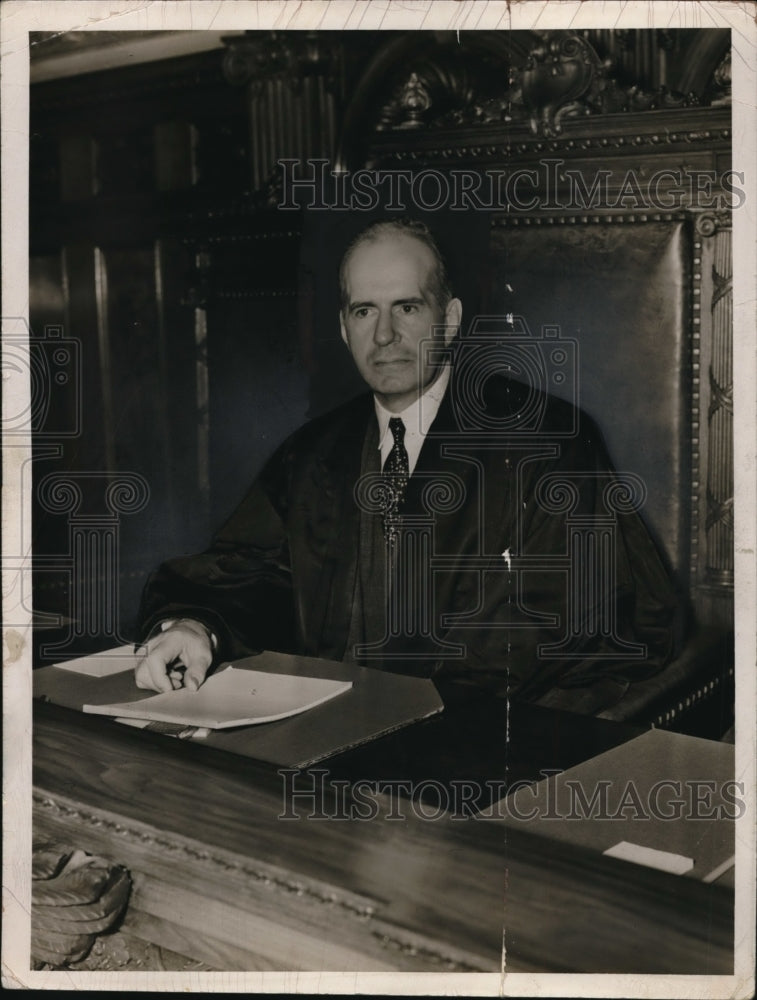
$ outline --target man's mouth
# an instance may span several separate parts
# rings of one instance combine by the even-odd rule
[[[412,363],[413,359],[407,358],[398,358],[394,359],[377,359],[372,363],[376,366],[404,365]]]

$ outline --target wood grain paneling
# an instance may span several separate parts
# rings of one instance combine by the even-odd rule
[[[135,884],[129,928],[170,948],[224,968],[395,969],[410,971],[499,970],[504,932],[507,970],[724,974],[732,969],[733,895],[728,889],[645,869],[503,825],[498,819],[457,819],[442,815],[425,822],[408,802],[395,801],[391,821],[386,811],[371,820],[341,819],[283,820],[280,779],[272,770],[197,746],[131,730],[43,705],[37,713],[34,762],[36,833],[67,839],[129,866]]]

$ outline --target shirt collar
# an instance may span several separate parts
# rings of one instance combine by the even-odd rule
[[[399,413],[393,413],[386,409],[375,395],[374,402],[379,429],[379,447],[380,449],[389,430],[389,420],[394,417],[401,418],[405,426],[405,436],[426,438],[425,437],[437,414],[450,380],[450,364],[445,364],[434,382],[412,403]]]

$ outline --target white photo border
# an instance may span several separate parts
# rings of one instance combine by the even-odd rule
[[[749,790],[747,811],[737,823],[736,872],[736,963],[733,977],[615,975],[334,973],[157,973],[29,971],[31,876],[26,856],[31,824],[31,624],[4,632],[3,663],[3,985],[11,988],[357,994],[630,997],[748,997],[754,991],[755,871],[755,746],[757,687],[755,683],[757,583],[755,579],[757,448],[755,333],[757,164],[757,33],[753,3],[605,2],[405,2],[324,2],[218,0],[125,2],[121,0],[61,0],[57,2],[9,0],[0,7],[0,55],[2,67],[2,316],[28,318],[29,31],[169,30],[226,33],[239,29],[525,30],[531,28],[640,28],[731,27],[733,50],[733,168],[745,173],[746,202],[733,215],[734,269],[735,557],[737,718],[736,723],[736,776]],[[30,440],[3,441],[3,545],[15,552],[29,533],[30,498],[21,494],[19,470],[32,453]],[[29,387],[21,375],[7,377],[4,370],[3,397],[4,415],[29,403]],[[20,621],[29,612],[14,602],[17,567],[3,565],[4,620]]]

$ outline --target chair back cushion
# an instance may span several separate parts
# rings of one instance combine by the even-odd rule
[[[684,221],[571,222],[565,225],[542,219],[528,225],[496,224],[492,228],[486,313],[511,312],[524,318],[533,338],[543,337],[543,328],[559,328],[560,339],[574,339],[577,377],[560,377],[561,365],[546,364],[547,391],[574,400],[595,419],[602,430],[616,469],[641,476],[648,493],[642,515],[681,583],[688,583],[691,477],[689,421],[691,371],[688,302],[688,268],[690,241]]]

